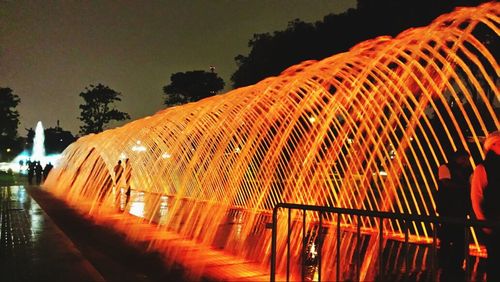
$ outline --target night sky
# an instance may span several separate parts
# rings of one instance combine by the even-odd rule
[[[80,126],[78,106],[84,101],[78,94],[89,84],[102,83],[123,94],[122,101],[117,103],[117,108],[132,115],[132,120],[153,114],[162,108],[163,96],[162,87],[169,83],[171,73],[195,70],[208,70],[212,64],[226,83],[226,90],[230,90],[230,76],[236,69],[234,57],[239,54],[248,54],[249,49],[247,45],[253,34],[283,30],[289,21],[298,18],[307,22],[322,20],[327,13],[340,13],[357,4],[355,0],[300,1],[296,0],[209,1],[13,1],[0,0],[0,86],[12,88],[22,100],[18,108],[21,123],[18,132],[19,136],[27,136],[24,128],[35,127],[37,121],[41,120],[45,127],[53,127],[59,119],[62,127],[77,134]]]

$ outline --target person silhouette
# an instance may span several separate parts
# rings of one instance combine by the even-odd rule
[[[43,170],[43,180],[45,181],[47,179],[48,175],[53,167],[53,166],[50,161],[48,164],[46,164]]]
[[[27,161],[28,171],[28,182],[30,185],[33,184],[33,179],[35,172],[35,162],[30,160]]]
[[[123,171],[123,168],[121,164],[121,160],[118,160],[117,164],[115,165],[113,170],[114,172],[114,185],[118,187],[120,186],[120,182]]]
[[[118,160],[117,164],[116,164],[113,169],[114,173],[113,194],[114,192],[115,202],[118,207],[120,207],[121,192],[122,184],[122,180],[123,170],[122,161]]]
[[[37,185],[41,184],[43,169],[40,163],[40,161],[37,161],[35,167],[35,171],[36,183]]]
[[[125,162],[124,180],[126,192],[125,195],[126,195],[125,206],[126,207],[130,199],[131,193],[131,187],[130,183],[132,172],[132,168],[129,159],[127,158]]]
[[[472,207],[477,219],[482,220],[500,221],[500,206],[499,202],[500,198],[500,131],[496,131],[488,135],[483,146],[486,154],[484,161],[475,168],[472,178],[471,187],[471,193]],[[500,281],[500,228],[498,225],[492,228],[483,228],[484,236],[484,241],[488,255],[486,269],[488,281]]]
[[[466,219],[470,209],[470,198],[469,181],[472,170],[469,160],[470,154],[462,148],[454,152],[450,155],[449,162],[442,165],[438,168],[438,188],[436,200],[437,208],[440,217],[444,217]],[[440,247],[438,253],[439,260],[442,271],[441,280],[454,280],[461,279],[464,273],[463,268],[465,241],[465,230],[463,225],[446,223],[442,223],[438,228],[438,237],[440,241]]]

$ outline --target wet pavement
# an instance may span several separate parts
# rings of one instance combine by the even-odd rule
[[[18,186],[0,187],[0,216],[1,222],[0,251],[0,281],[126,281],[184,281],[182,269],[175,267],[166,269],[164,263],[160,257],[154,253],[145,253],[140,246],[135,246],[126,241],[123,236],[104,226],[97,225],[84,218],[61,201],[53,197],[36,186]]]
[[[239,281],[268,280],[267,274],[253,271],[255,267],[247,266],[244,261],[233,260],[212,249],[202,249],[167,232],[160,232],[155,225],[147,224],[140,227],[145,239],[141,242],[130,243],[123,234],[113,228],[112,220],[127,220],[130,216],[120,213],[100,222],[90,220],[68,205],[37,186],[19,185],[17,186],[0,186],[0,281],[161,281],[187,281],[193,278],[183,272],[182,267],[171,263],[166,265],[163,254],[145,250],[153,237],[157,239],[155,244],[168,244],[172,240],[179,251],[192,258],[187,262],[189,269],[196,269],[206,274],[197,276],[195,280],[209,280],[204,277],[212,277],[212,280],[232,280],[238,272]],[[408,273],[401,268],[403,256],[399,256],[403,243],[388,240],[384,253],[384,261],[388,264],[384,268],[384,278],[380,281],[433,281],[440,280],[428,268],[419,264],[429,264],[429,245],[411,245],[410,250],[414,272]],[[483,259],[471,255],[472,270],[471,281],[484,281]],[[345,274],[344,278],[353,276]]]
[[[104,279],[88,261],[68,238],[54,223],[40,207],[28,194],[24,186],[11,186],[9,187],[0,187],[0,209],[1,225],[0,248],[0,261],[1,281],[104,281]]]

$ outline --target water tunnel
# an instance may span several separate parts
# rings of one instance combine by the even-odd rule
[[[255,84],[188,104],[164,109],[151,116],[133,121],[121,127],[82,137],[65,150],[57,167],[52,169],[44,188],[96,219],[121,214],[113,226],[127,233],[131,240],[148,236],[146,232],[157,232],[149,239],[149,248],[164,252],[171,260],[188,261],[199,255],[200,264],[210,264],[209,252],[216,251],[237,261],[250,261],[266,270],[269,264],[270,232],[267,227],[273,207],[281,202],[422,215],[436,215],[434,197],[437,187],[437,168],[454,149],[463,148],[471,152],[470,162],[473,167],[484,158],[482,142],[487,134],[500,129],[499,72],[498,61],[500,4],[493,2],[470,8],[461,8],[439,17],[428,26],[408,29],[394,38],[383,36],[357,44],[348,51],[317,61],[305,61]],[[376,257],[370,242],[377,239],[370,232],[379,228],[377,220],[365,218],[360,225],[366,236],[364,275],[368,278]],[[127,187],[114,183],[114,168],[118,160],[127,160],[130,177],[131,196],[125,196]],[[349,230],[356,222],[351,216],[340,217],[345,261],[352,257]],[[433,226],[414,222],[409,228],[413,242],[424,242],[429,239]],[[293,227],[291,233],[292,259],[299,260],[302,248],[301,229]],[[402,225],[397,221],[386,221],[384,228],[387,238],[396,238],[402,234]],[[335,253],[335,236],[326,235],[321,253],[326,257]],[[180,246],[198,246],[202,251],[197,255],[180,251]],[[286,234],[279,234],[277,250],[285,251]],[[308,230],[314,234],[315,214],[308,214]],[[337,217],[323,219],[325,226],[337,224]],[[294,211],[293,222],[301,222],[303,214]],[[333,271],[324,270],[324,278],[332,277]],[[285,272],[285,265],[280,263],[277,272]]]

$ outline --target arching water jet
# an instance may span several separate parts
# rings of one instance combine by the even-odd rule
[[[475,8],[464,8],[440,17],[427,27],[407,30],[395,38],[381,37],[358,44],[349,51],[318,61],[307,61],[286,70],[279,76],[269,78],[254,85],[178,107],[165,109],[150,117],[132,122],[122,127],[81,138],[64,152],[64,161],[49,177],[46,183],[49,190],[98,218],[114,217],[119,205],[139,216],[130,218],[123,215],[113,224],[117,229],[124,230],[131,239],[150,238],[150,247],[166,253],[170,259],[191,263],[195,257],[202,265],[211,261],[203,255],[216,248],[228,255],[267,266],[269,257],[270,232],[265,226],[276,203],[288,202],[425,215],[435,215],[436,169],[446,158],[448,152],[462,146],[472,153],[471,163],[475,165],[484,155],[480,140],[486,133],[500,129],[497,53],[500,4],[489,3]],[[130,159],[132,170],[130,203],[120,194],[124,185],[114,179],[113,168],[122,156]],[[301,249],[300,213],[293,213],[294,225],[291,232],[293,275],[297,275]],[[368,278],[378,258],[373,243],[377,236],[369,236],[362,277]],[[413,222],[410,228],[413,241],[428,241],[433,226]],[[352,260],[352,233],[343,231],[343,240],[342,261]],[[331,234],[326,237],[321,251],[324,257],[333,257],[336,252],[336,237]],[[401,237],[403,227],[399,221],[386,222],[387,237]],[[362,220],[361,227],[366,234],[378,229],[378,221],[367,218]],[[345,231],[356,224],[356,219],[345,215],[340,221]],[[308,232],[312,235],[318,218],[307,214]],[[184,253],[178,250],[191,244],[206,253]],[[279,234],[278,250],[285,251],[285,234]],[[152,235],[146,223],[159,224]],[[323,277],[333,278],[333,271],[326,269]],[[324,224],[336,224],[337,218],[329,218]],[[286,267],[282,261],[277,269],[283,273]]]

